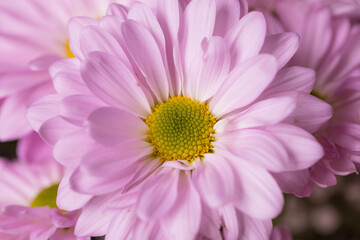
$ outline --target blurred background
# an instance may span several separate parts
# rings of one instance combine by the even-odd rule
[[[324,189],[315,186],[313,194],[310,198],[298,198],[291,195],[285,195],[286,204],[282,213],[278,218],[274,220],[274,224],[283,224],[288,226],[292,233],[294,240],[360,240],[360,176],[354,174],[344,177],[337,177],[338,185]],[[16,159],[16,147],[17,141],[12,142],[0,143],[0,157],[5,157],[9,159]],[[100,240],[104,238],[92,238],[92,240]]]

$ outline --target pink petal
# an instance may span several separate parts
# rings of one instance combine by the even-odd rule
[[[52,158],[51,147],[44,142],[36,132],[31,132],[31,133],[20,139],[17,145],[17,156],[19,161],[26,163],[43,163],[48,161]]]
[[[239,231],[241,231],[241,229],[239,229],[238,220],[236,214],[236,210],[232,205],[228,205],[220,209],[221,214],[223,219],[223,231],[225,239],[238,239]]]
[[[116,3],[111,3],[108,7],[106,16],[107,15],[111,15],[116,16],[122,19],[123,20],[125,20],[127,16],[127,7],[126,7],[123,5]]]
[[[294,123],[307,131],[312,133],[316,131],[322,127],[326,123],[330,120],[333,114],[333,110],[331,106],[327,103],[316,97],[307,94],[303,94],[299,93],[297,100],[297,106],[294,112],[293,119]]]
[[[226,46],[223,40],[219,37],[212,37],[203,45],[204,51],[201,55],[200,53],[197,58],[194,58],[194,61],[199,63],[193,63],[190,69],[188,79],[186,83],[189,94],[186,95],[203,102],[213,96],[228,75],[230,63],[230,55]]]
[[[238,0],[228,0],[230,1],[217,0],[216,3],[216,20],[214,30],[214,35],[224,37],[226,34],[231,28],[233,26],[239,21],[240,17],[240,5]]]
[[[321,163],[318,163],[316,164],[310,168],[310,177],[312,181],[316,184],[321,187],[327,187],[336,185],[337,182],[336,179],[335,175],[325,166]]]
[[[29,122],[31,126],[34,130],[38,132],[42,124],[47,120],[58,115],[59,113],[59,103],[62,98],[62,97],[56,94],[52,94],[44,97],[34,102],[29,108],[26,113],[26,118]]]
[[[93,196],[89,195],[83,194],[76,192],[70,188],[70,184],[69,179],[71,175],[74,172],[69,170],[70,171],[66,172],[62,178],[58,189],[57,198],[56,204],[57,204],[59,208],[67,211],[71,211],[82,208],[91,198]]]
[[[57,61],[63,59],[57,55],[43,55],[29,62],[29,68],[33,71],[45,71],[46,75],[48,75],[48,69],[51,65],[53,63]]]
[[[210,109],[215,115],[220,116],[249,104],[255,100],[265,89],[271,82],[275,76],[277,65],[275,58],[269,55],[259,55],[248,60],[241,64],[233,70],[220,88],[211,100],[210,105]]]
[[[310,93],[313,88],[315,81],[315,71],[311,69],[307,68],[300,67],[294,66],[296,67],[291,67],[280,70],[276,76],[274,80],[270,85],[264,94],[269,95],[279,93],[286,91],[299,91],[307,93]]]
[[[239,159],[234,159],[233,157],[229,157],[231,164],[239,182],[237,182],[239,199],[235,203],[236,207],[243,212],[253,217],[260,219],[267,219],[276,217],[281,212],[284,201],[281,190],[274,179],[269,172],[262,168],[260,168],[250,162]]]
[[[0,76],[0,98],[6,97],[7,96],[11,96],[12,94],[16,94],[16,92],[22,91],[37,85],[40,83],[44,82],[49,81],[49,74],[45,71],[35,71],[37,72],[31,71],[18,71],[20,72],[8,73],[2,73]]]
[[[141,119],[134,115],[130,113],[117,109],[118,108],[102,107],[104,108],[99,108],[90,114],[88,118],[88,122],[90,134],[96,141],[104,145],[109,146],[114,146],[122,143],[128,141],[135,139],[145,139],[149,128],[147,126]]]
[[[82,126],[87,119],[91,112],[92,112],[96,109],[101,107],[105,105],[103,102],[93,96],[85,95],[81,95],[77,94],[79,95],[73,95],[66,97],[65,98],[61,100],[60,107],[60,114],[69,121],[77,125]]]
[[[267,132],[259,129],[243,129],[245,130],[236,131],[229,133],[230,136],[223,136],[227,139],[223,139],[223,143],[231,153],[238,157],[247,161],[258,165],[268,170],[276,172],[286,171],[297,170],[297,164],[290,160],[286,151],[282,145],[282,143],[273,136]]]
[[[60,117],[56,116],[54,117],[49,119],[45,121],[43,125],[40,127],[39,132],[40,135],[45,142],[51,145],[53,145],[60,139],[73,132],[77,130],[77,127]]]
[[[89,17],[74,17],[69,20],[68,27],[68,32],[70,41],[69,44],[71,51],[74,55],[80,59],[84,59],[84,55],[81,49],[80,44],[80,40],[81,30],[87,26],[95,25],[99,24],[97,20]]]
[[[294,111],[296,104],[295,99],[290,95],[285,95],[283,96],[275,97],[260,101],[256,103],[251,106],[245,111],[235,116],[231,121],[231,128],[242,129],[276,124],[280,122],[286,118]]]
[[[307,168],[311,166],[316,162],[324,155],[324,151],[322,147],[318,142],[311,134],[300,128],[291,125],[283,124],[279,124],[275,125],[266,127],[267,131],[271,132],[272,134],[280,140],[287,151],[291,160],[298,170]]]
[[[113,36],[109,33],[103,29],[97,26],[90,25],[81,31],[80,40],[80,46],[83,53],[86,57],[89,53],[97,51],[104,52],[117,57],[123,61],[126,66],[131,67],[130,63],[122,48],[121,48],[119,44]]]
[[[307,185],[310,180],[309,175],[309,171],[310,170],[307,169],[303,170],[288,172],[273,173],[273,175],[280,187],[283,192],[288,193],[295,193],[301,191]]]
[[[181,172],[179,179],[178,192],[178,196],[174,204],[174,206],[164,218],[162,221],[162,225],[166,230],[168,239],[190,239],[194,238],[197,234],[199,229],[201,217],[201,205],[200,198],[197,192],[193,186],[190,177],[185,172]]]
[[[150,113],[150,108],[148,102],[144,93],[138,84],[136,79],[132,72],[120,61],[116,58],[107,54],[98,52],[90,53],[89,57],[82,64],[81,74],[85,82],[92,91],[96,95],[105,102],[112,106],[117,106],[136,113],[142,116],[148,116]]]
[[[284,32],[286,33],[282,33],[266,37],[264,44],[261,50],[261,53],[266,53],[274,55],[276,57],[278,64],[278,69],[279,69],[283,68],[288,61],[293,57],[299,46],[299,37],[297,34],[289,32]]]
[[[264,240],[268,240],[270,236],[272,228],[272,224],[271,220],[268,219],[264,220],[257,219],[250,216],[244,215],[246,214],[240,214],[238,211],[238,218],[239,224],[243,230],[240,234],[239,238],[241,239],[250,240],[255,239]]]
[[[113,215],[111,212],[105,211],[107,207],[112,200],[118,196],[112,193],[111,194],[94,197],[84,206],[75,227],[75,232],[74,230],[76,236],[101,236],[106,234],[111,219]]]
[[[175,202],[178,195],[177,190],[178,183],[179,173],[178,171],[171,170],[161,174],[153,177],[144,183],[140,190],[137,204],[136,209],[138,216],[144,220],[155,220],[159,218],[168,212],[173,206]]]
[[[226,35],[225,40],[230,46],[231,59],[231,69],[246,60],[259,54],[261,48],[264,42],[266,31],[266,25],[265,20],[263,16],[260,12],[251,12],[244,16]]]
[[[216,7],[215,0],[194,0],[189,3],[186,8],[180,25],[178,39],[180,54],[181,58],[183,61],[183,69],[185,73],[189,70],[192,60],[196,53],[201,50],[201,44],[203,39],[211,37],[214,29],[216,13]]]
[[[194,184],[201,197],[202,200],[211,207],[219,207],[228,203],[232,201],[234,197],[235,193],[235,181],[233,172],[231,168],[227,162],[222,156],[213,154],[206,154],[202,164],[196,168],[192,175]]]
[[[331,126],[331,133],[333,137],[333,141],[337,144],[345,148],[350,150],[359,152],[360,150],[359,138],[360,134],[360,126],[359,124],[351,123],[338,123],[340,124],[335,124]]]
[[[56,160],[61,164],[67,167],[73,168],[78,166],[82,159],[82,157],[94,147],[97,146],[95,142],[88,134],[85,130],[81,129],[61,138],[59,141],[57,141],[53,148],[53,155]]]
[[[122,32],[126,46],[132,58],[133,58],[137,65],[144,75],[150,87],[159,100],[166,101],[169,95],[169,85],[162,55],[161,54],[162,50],[160,49],[151,33],[142,25],[133,20],[127,20],[122,26]],[[152,61],[148,61],[149,58]]]

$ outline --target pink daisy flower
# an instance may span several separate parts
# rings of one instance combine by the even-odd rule
[[[294,189],[290,186],[283,186],[283,191],[294,192],[298,195],[307,196],[311,194],[314,183],[322,187],[336,185],[335,175],[345,175],[356,172],[356,166],[359,162],[360,149],[359,144],[359,134],[360,130],[359,119],[360,100],[359,95],[359,78],[360,30],[358,26],[352,26],[347,15],[339,14],[332,8],[334,1],[323,1],[319,2],[309,1],[277,1],[274,7],[278,20],[268,13],[267,23],[274,26],[269,28],[276,32],[287,31],[293,31],[299,33],[301,41],[298,52],[294,56],[289,65],[297,65],[311,68],[315,70],[317,74],[315,85],[312,91],[313,95],[329,103],[334,110],[334,116],[323,124],[314,125],[309,123],[307,119],[296,119],[297,124],[312,133],[322,144],[326,152],[324,158],[307,171],[298,172],[280,176],[279,183],[293,182],[298,180],[288,178],[297,178],[310,179],[304,187]],[[337,4],[347,4],[346,1],[337,1]]]
[[[82,213],[74,231],[80,236],[107,234],[110,240],[125,236],[132,238],[146,231],[151,236],[191,239],[201,234],[206,235],[211,227],[219,234],[229,234],[229,239],[256,234],[256,226],[271,226],[270,219],[278,215],[282,208],[283,198],[280,189],[271,173],[306,169],[323,156],[322,148],[311,134],[287,122],[291,118],[299,97],[313,99],[304,89],[312,88],[314,77],[313,70],[297,67],[280,70],[297,50],[298,36],[290,33],[275,35],[265,40],[266,26],[263,15],[257,12],[247,14],[240,19],[243,10],[237,0],[221,1],[195,0],[186,5],[181,1],[156,0],[149,3],[136,3],[130,9],[120,5],[111,5],[109,14],[96,23],[88,22],[87,26],[76,17],[69,22],[70,43],[77,47],[71,50],[77,58],[59,61],[51,66],[50,71],[57,94],[49,95],[33,104],[26,115],[34,128],[49,143],[54,145],[53,153],[56,159],[69,169],[59,187],[58,205],[69,211],[82,207]],[[331,115],[327,104],[316,104]],[[67,194],[69,188],[86,195]],[[119,208],[129,217],[119,217]],[[271,231],[265,231],[267,237],[256,238],[267,239]]]
[[[65,212],[58,209],[56,203],[56,199],[59,182],[63,174],[63,168],[51,158],[49,147],[44,143],[40,139],[37,135],[33,134],[21,141],[19,148],[19,152],[21,156],[17,162],[10,162],[4,159],[0,159],[0,189],[2,193],[0,197],[0,237],[5,240],[40,239],[46,240],[51,239],[55,240],[62,239],[91,239],[87,237],[76,237],[74,234],[74,227],[79,214],[79,211]],[[39,150],[38,157],[33,150]]]
[[[66,0],[57,0],[49,4],[45,1],[41,0],[17,0],[13,1],[0,1],[0,19],[2,23],[0,27],[0,73],[0,141],[7,141],[19,138],[30,132],[31,128],[24,117],[27,107],[35,100],[54,91],[51,82],[48,72],[48,66],[55,61],[64,58],[70,58],[74,56],[71,51],[74,46],[69,46],[69,37],[67,33],[67,23],[70,18],[74,16],[83,16],[97,18],[105,15],[107,6],[115,0],[106,0],[102,1],[92,0],[80,0],[76,1]],[[123,0],[122,3],[126,4],[130,1]]]

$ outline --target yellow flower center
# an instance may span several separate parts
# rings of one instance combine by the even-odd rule
[[[31,204],[31,207],[37,207],[48,206],[51,208],[57,208],[56,201],[57,193],[59,185],[60,184],[55,184],[51,186],[42,190],[35,198]]]
[[[200,103],[184,96],[178,96],[168,99],[167,103],[160,103],[153,108],[151,115],[147,118],[146,123],[149,127],[148,140],[154,147],[154,156],[166,161],[177,160],[186,160],[190,162],[203,155],[206,153],[212,152],[212,142],[215,140],[213,134],[216,132],[213,130],[216,120],[209,111],[208,106],[204,103]]]
[[[67,40],[65,44],[65,56],[68,58],[74,58],[75,56],[72,52],[69,45],[69,40]]]

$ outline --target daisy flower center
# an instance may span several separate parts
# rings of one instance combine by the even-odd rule
[[[42,190],[35,198],[31,204],[31,207],[37,207],[48,206],[51,208],[57,208],[56,201],[57,193],[59,185],[60,184],[54,184],[49,187]]]
[[[214,137],[213,134],[215,133],[214,128],[216,121],[210,112],[208,106],[204,103],[200,103],[185,96],[177,96],[172,98],[171,98],[165,103],[160,103],[153,108],[151,115],[147,118],[146,123],[149,127],[148,140],[154,147],[154,156],[166,161],[177,160],[186,160],[190,162],[206,153],[212,152]]]

